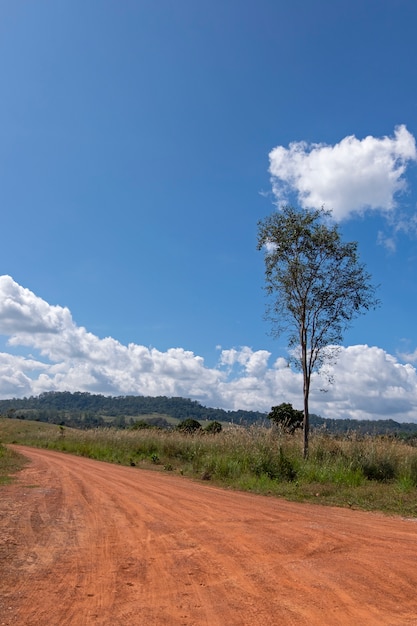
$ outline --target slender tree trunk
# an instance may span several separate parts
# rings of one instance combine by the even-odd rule
[[[309,389],[310,383],[308,374],[306,372],[304,382],[304,408],[303,431],[303,457],[305,460],[308,456],[309,438]]]
[[[305,460],[308,456],[309,432],[309,410],[308,406],[310,382],[310,373],[307,360],[307,346],[306,331],[304,323],[301,332],[302,367],[303,375],[303,392],[304,408],[303,431],[303,457]]]

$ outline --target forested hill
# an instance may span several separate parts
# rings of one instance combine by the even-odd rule
[[[196,401],[179,397],[120,396],[114,397],[84,392],[47,392],[35,397],[0,400],[0,416],[12,417],[35,420],[80,428],[87,428],[103,426],[129,427],[144,416],[145,421],[151,424],[164,427],[173,426],[176,422],[191,418],[203,422],[207,420],[232,423],[245,426],[256,424],[269,424],[266,413],[245,410],[231,411],[205,407]],[[312,429],[323,429],[330,434],[345,434],[349,432],[355,432],[362,435],[391,434],[408,437],[417,437],[417,423],[399,423],[391,419],[376,421],[360,421],[349,419],[327,419],[314,415],[309,415]],[[173,423],[168,423],[167,418],[174,418]]]
[[[20,399],[0,400],[0,414],[56,423],[64,423],[68,425],[77,425],[87,427],[108,424],[110,417],[118,425],[122,425],[123,417],[130,423],[130,418],[145,415],[159,414],[182,420],[190,418],[200,421],[206,420],[224,422],[229,422],[245,425],[266,421],[266,414],[254,411],[226,411],[222,409],[207,408],[195,401],[179,397],[173,397],[123,396],[115,397],[92,394],[84,392],[46,392],[39,396]],[[55,418],[61,418],[58,422]]]
[[[400,423],[391,419],[381,420],[364,420],[342,419],[327,419],[314,415],[310,416],[310,422],[312,429],[321,429],[329,433],[342,435],[354,432],[359,435],[397,435],[406,437],[409,436],[417,437],[417,423]]]

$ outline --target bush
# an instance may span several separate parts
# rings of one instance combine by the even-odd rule
[[[401,448],[395,440],[387,439],[383,437],[376,437],[366,436],[366,437],[353,439],[351,447],[351,460],[350,467],[354,470],[360,470],[365,478],[370,481],[387,482],[397,478],[401,468]]]
[[[178,424],[177,428],[180,432],[185,433],[192,434],[202,430],[201,424],[196,420],[190,418],[183,421]]]
[[[130,428],[131,430],[135,430],[148,429],[152,428],[152,426],[144,420],[137,420]]]
[[[217,421],[211,421],[204,429],[204,431],[211,434],[216,434],[222,431],[222,425]]]
[[[396,474],[396,469],[393,463],[388,459],[382,459],[375,461],[367,461],[362,464],[362,470],[364,475],[368,480],[372,480],[382,482],[386,482],[395,478]]]
[[[396,478],[397,470],[396,463],[392,460],[388,458],[363,458],[352,464],[354,469],[359,469],[363,474],[365,478],[372,481],[387,482]]]
[[[284,453],[281,447],[280,447],[278,456],[270,450],[266,450],[253,460],[250,469],[257,476],[266,475],[269,479],[280,481],[288,481],[290,482],[296,479],[297,474],[293,464],[289,458]]]

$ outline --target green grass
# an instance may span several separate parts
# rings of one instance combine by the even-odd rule
[[[14,479],[14,474],[23,468],[26,463],[26,460],[23,456],[1,444],[0,445],[0,485],[8,484]]]
[[[291,500],[380,511],[417,518],[417,449],[400,440],[381,437],[332,437],[322,433],[314,433],[311,438],[309,459],[303,461],[301,435],[289,436],[267,428],[254,427],[247,429],[230,426],[217,435],[200,434],[186,435],[176,431],[148,430],[120,430],[109,428],[81,431],[43,423],[0,418],[0,439],[3,443],[12,442],[58,450],[109,462],[163,471],[172,471],[182,475],[205,480],[224,487],[283,497]]]

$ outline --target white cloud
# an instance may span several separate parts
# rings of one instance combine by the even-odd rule
[[[135,344],[124,345],[110,337],[101,339],[75,324],[68,308],[51,305],[17,283],[10,276],[0,276],[0,334],[7,335],[9,346],[38,350],[41,356],[37,358],[0,352],[0,397],[5,398],[35,395],[45,391],[84,391],[115,395],[127,394],[181,396],[198,400],[207,406],[265,411],[282,402],[291,402],[295,408],[302,408],[302,374],[293,371],[283,357],[271,362],[271,352],[245,347],[220,350],[218,367],[206,368],[203,358],[181,348],[172,348],[165,352]],[[342,417],[375,419],[388,417],[401,421],[417,420],[417,371],[411,364],[402,364],[381,349],[364,345],[341,348],[339,360],[333,370],[335,381],[326,394],[320,393],[321,382],[316,376],[312,386],[310,410],[325,417]]]
[[[403,361],[412,362],[410,363],[417,362],[417,348],[412,352],[402,352],[398,354]]]
[[[392,211],[396,206],[395,195],[406,190],[405,172],[409,162],[417,160],[415,137],[402,125],[395,128],[393,137],[386,137],[379,138],[368,136],[361,140],[352,135],[345,138],[335,145],[327,145],[322,143],[308,144],[304,141],[291,143],[288,148],[281,146],[275,148],[269,153],[271,178],[273,190],[279,204],[287,202],[290,194],[295,193],[298,201],[303,208],[317,208],[323,205],[332,211],[337,221],[347,218],[353,213],[361,213],[367,210]]]
[[[24,335],[34,333],[42,333],[55,334],[60,332],[72,323],[70,312],[67,308],[50,305],[40,298],[35,298],[33,293],[29,290],[20,286],[8,276],[0,276],[0,291],[1,295],[0,304],[0,334]]]
[[[230,370],[237,364],[244,367],[245,373],[251,376],[261,376],[265,373],[270,355],[269,351],[263,350],[259,350],[254,353],[250,347],[243,347],[238,350],[234,349],[223,350],[220,357],[220,365],[224,365],[229,366]]]
[[[417,235],[417,213],[407,215],[400,211],[396,211],[394,215],[389,215],[388,225],[390,226],[391,230],[390,234],[388,235],[381,231],[378,232],[377,239],[377,243],[383,246],[391,253],[395,252],[397,248],[397,243],[400,235],[403,234],[409,237],[415,238]]]
[[[400,364],[396,358],[377,347],[369,347],[365,345],[355,345],[341,350],[339,359],[334,369],[335,379],[335,384],[330,386],[326,394],[326,411],[330,417],[350,417],[356,419],[393,419],[397,421],[415,421],[417,417],[417,371],[411,364]],[[319,400],[317,392],[313,392],[313,399],[315,403]]]
[[[396,240],[395,236],[390,235],[392,236],[385,235],[382,231],[378,231],[377,238],[377,244],[383,246],[390,253],[394,253],[396,250]]]

